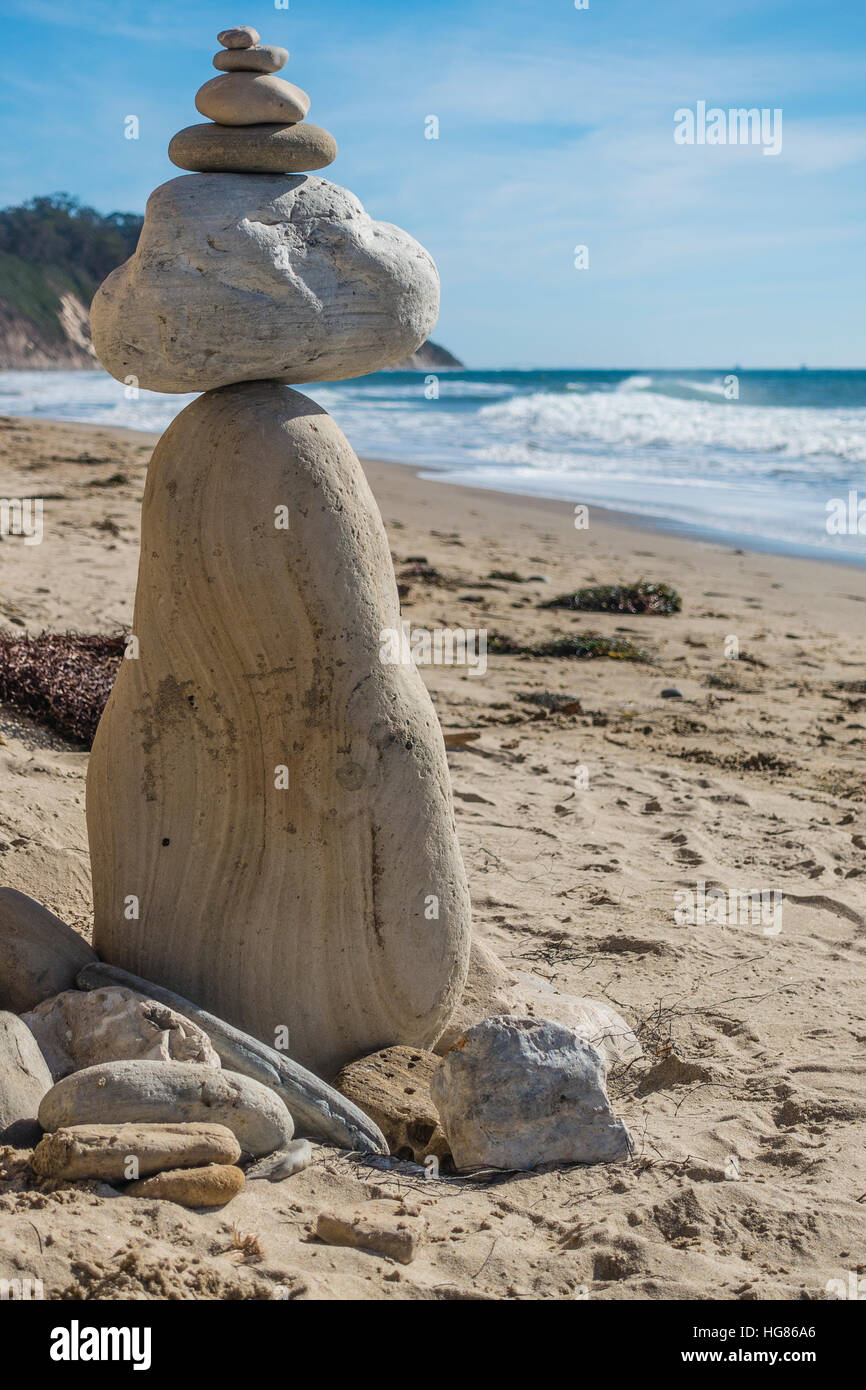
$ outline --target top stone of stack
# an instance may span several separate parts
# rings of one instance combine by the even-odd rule
[[[217,35],[218,42],[227,50],[240,50],[247,49],[258,44],[260,40],[260,35],[252,26],[242,25],[224,30]]]
[[[300,173],[327,167],[337,155],[336,141],[325,129],[303,123],[311,101],[302,89],[273,75],[285,66],[290,54],[282,47],[259,44],[259,33],[251,26],[238,26],[222,31],[217,37],[223,48],[212,60],[221,75],[206,82],[195,95],[196,108],[214,124],[187,127],[172,138],[168,155],[178,167],[195,172]]]

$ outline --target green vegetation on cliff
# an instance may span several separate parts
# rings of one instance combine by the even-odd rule
[[[63,193],[33,198],[23,205],[0,211],[0,365],[10,367],[33,365],[79,365],[89,360],[85,334],[72,331],[69,314],[64,314],[64,300],[73,306],[72,322],[86,324],[87,307],[100,281],[135,250],[143,219],[131,213],[101,214]]]

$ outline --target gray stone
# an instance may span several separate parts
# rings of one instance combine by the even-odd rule
[[[172,138],[168,151],[170,160],[180,168],[194,172],[255,173],[305,173],[329,166],[337,156],[337,142],[327,130],[305,122],[291,125],[271,124],[232,127],[206,123],[186,127]]]
[[[52,913],[24,894],[10,888],[0,888],[0,1008],[19,1014],[31,1009],[45,999],[71,987],[78,970],[97,959],[96,954],[82,937]]]
[[[35,1040],[24,1022],[13,1014],[0,1011],[0,1143],[24,1148],[36,1143],[41,1132],[37,1117],[40,1102],[51,1086],[51,1074]]]
[[[271,1090],[257,1082],[234,1073],[181,1062],[120,1061],[87,1068],[60,1080],[43,1098],[38,1111],[39,1123],[48,1131],[73,1125],[171,1122],[214,1123],[226,1126],[234,1133],[243,1152],[262,1157],[287,1144],[293,1137],[293,1120],[284,1104]]]
[[[101,1179],[110,1183],[142,1177],[167,1169],[198,1166],[208,1163],[235,1164],[241,1156],[241,1148],[233,1132],[221,1124],[194,1123],[128,1124],[82,1125],[58,1129],[42,1138],[30,1159],[30,1166],[41,1176],[61,1180]],[[133,1170],[130,1164],[132,1158],[136,1162]]]
[[[222,1064],[206,1033],[195,1024],[161,1003],[128,989],[114,986],[83,993],[78,990],[67,991],[44,1002],[22,1017],[33,1033],[56,1081],[70,1073],[101,1062],[137,1059],[186,1061],[217,1068]]]
[[[578,1036],[601,1053],[608,1066],[627,1063],[639,1059],[644,1053],[635,1033],[622,1016],[608,1004],[560,991],[548,982],[527,972],[516,972],[515,989],[516,1007],[508,1010],[529,1017],[550,1019],[574,1030]]]
[[[352,193],[313,175],[190,174],[167,182],[151,194],[136,254],[106,279],[91,304],[91,324],[95,349],[105,368],[121,382],[132,374],[142,388],[170,392],[204,391],[244,381],[277,380],[286,383],[355,377],[376,371],[412,352],[428,338],[438,315],[439,281],[432,258],[416,241],[397,227],[372,220]]]
[[[245,71],[235,71],[211,79],[200,88],[195,97],[196,110],[211,120],[230,126],[245,126],[262,123],[290,123],[302,121],[309,110],[310,98],[302,89],[276,76]]]
[[[259,43],[260,35],[256,29],[248,25],[242,25],[228,28],[217,35],[218,42],[227,49],[232,50],[243,49]]]
[[[326,1142],[357,1151],[381,1154],[388,1153],[386,1140],[377,1127],[360,1109],[319,1078],[288,1057],[169,990],[103,962],[97,962],[82,971],[76,981],[81,990],[90,990],[113,984],[119,984],[158,1000],[187,1019],[191,1019],[208,1035],[222,1063],[227,1069],[261,1082],[279,1095],[292,1115],[297,1128]]]
[[[213,66],[223,72],[240,71],[248,71],[264,73],[273,73],[282,69],[289,60],[289,52],[284,48],[273,45],[256,45],[243,48],[222,49],[213,58]]]
[[[470,1029],[446,1056],[431,1080],[431,1092],[458,1168],[489,1167],[522,1171],[546,1163],[585,1163],[608,1162],[629,1157],[632,1145],[625,1124],[613,1115],[605,1089],[605,1068],[602,1056],[572,1030],[553,1021],[509,1016],[493,1017]]]

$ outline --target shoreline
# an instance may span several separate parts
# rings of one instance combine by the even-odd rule
[[[661,536],[729,551],[840,567],[847,571],[866,568],[866,549],[861,556],[851,552],[825,553],[818,547],[792,542],[760,538],[747,534],[722,531],[696,523],[683,523],[673,519],[650,517],[642,513],[592,503],[587,505],[591,524],[594,517],[599,526],[615,527],[619,526],[651,536]],[[413,463],[406,460],[386,460],[358,455],[364,469],[397,470],[410,473],[417,481],[455,489],[480,501],[491,495],[504,505],[517,503],[534,510],[553,509],[561,515],[572,517],[576,503],[564,499],[461,482],[431,465]],[[70,430],[97,431],[106,435],[129,436],[148,441],[152,448],[161,437],[160,433],[123,426],[64,420],[53,417],[9,414],[1,417],[23,424],[61,425]]]
[[[866,548],[861,555],[851,552],[825,552],[819,547],[802,543],[754,537],[750,534],[718,530],[698,523],[679,522],[670,518],[652,517],[642,513],[591,503],[587,505],[590,514],[599,513],[611,524],[620,524],[652,534],[658,533],[763,555],[778,555],[793,559],[835,564],[848,568],[866,567]],[[460,482],[444,473],[442,477],[437,476],[437,470],[428,465],[419,465],[389,460],[370,460],[360,457],[362,465],[373,463],[384,467],[411,468],[421,480],[474,491],[479,494],[491,493],[525,502],[548,502],[572,512],[576,504],[567,500],[528,492],[506,491],[499,487],[488,488]]]

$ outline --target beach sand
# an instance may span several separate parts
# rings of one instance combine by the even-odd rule
[[[866,586],[860,569],[744,551],[636,526],[593,508],[588,529],[576,530],[571,506],[420,480],[410,468],[369,462],[365,467],[385,520],[398,574],[408,571],[404,616],[422,627],[483,628],[529,644],[554,635],[593,632],[632,639],[648,662],[491,655],[483,677],[456,666],[423,668],[444,730],[479,732],[479,739],[448,754],[478,936],[509,965],[618,1008],[642,1037],[644,1059],[609,1075],[610,1098],[634,1135],[636,1156],[627,1164],[431,1182],[406,1167],[387,1172],[317,1145],[313,1167],[279,1185],[257,1179],[224,1211],[201,1212],[115,1195],[92,1184],[35,1184],[20,1153],[0,1150],[0,1278],[41,1277],[49,1298],[356,1298],[825,1299],[828,1281],[866,1272],[866,1098],[864,1092],[866,905]],[[0,540],[0,622],[15,629],[113,631],[131,622],[142,486],[153,437],[101,428],[7,419],[0,421],[0,492],[45,499],[45,541],[33,547],[12,536]],[[37,898],[86,933],[90,911],[84,805],[86,755],[6,709],[0,711],[0,880]],[[311,1235],[317,1213],[348,1201],[397,1197],[427,1219],[427,1239],[407,1267],[365,1252],[322,1246]],[[643,578],[671,583],[683,597],[683,612],[670,618],[541,610],[548,598],[583,585]],[[781,915],[759,922],[678,922],[676,896],[702,884],[731,893],[782,893]],[[581,712],[548,714],[522,696],[548,692],[573,697]],[[259,1248],[245,1254],[240,1238],[254,1234]]]

